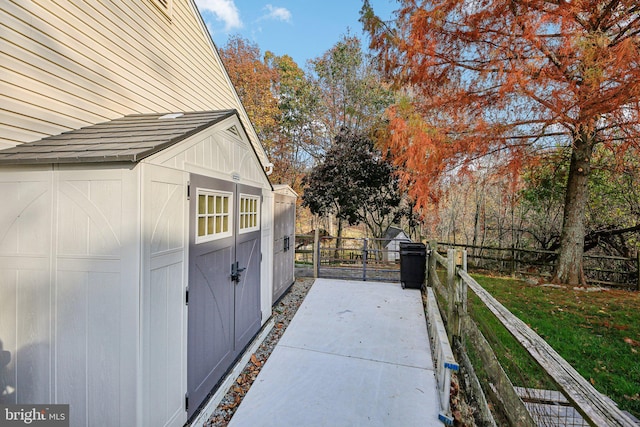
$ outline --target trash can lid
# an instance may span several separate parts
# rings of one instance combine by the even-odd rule
[[[417,249],[420,248],[426,248],[426,246],[424,243],[418,242],[400,242],[400,248],[408,248],[406,249],[413,248]]]

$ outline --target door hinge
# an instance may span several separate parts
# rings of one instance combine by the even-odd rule
[[[188,305],[189,303],[189,289],[187,286],[185,293],[185,305]]]
[[[188,181],[187,184],[187,200],[190,200],[191,192],[191,188],[190,181]]]
[[[185,411],[188,411],[189,407],[189,398],[188,394],[185,394]]]

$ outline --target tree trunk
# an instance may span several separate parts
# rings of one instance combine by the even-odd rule
[[[334,253],[334,257],[336,260],[341,258],[342,237],[343,231],[343,220],[339,218],[337,218],[338,226],[336,242],[336,249]]]
[[[571,159],[565,199],[563,223],[560,242],[560,251],[553,280],[553,282],[571,285],[586,285],[583,267],[583,259],[585,235],[585,211],[588,200],[588,184],[591,168],[590,163],[595,138],[592,133],[582,129],[574,139],[574,144]]]

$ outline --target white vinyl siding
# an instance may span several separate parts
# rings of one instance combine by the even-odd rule
[[[0,334],[4,348],[12,352],[11,377],[15,382],[16,394],[8,398],[22,402],[72,402],[71,426],[92,425],[108,419],[112,425],[133,425],[136,418],[137,356],[139,291],[133,284],[139,279],[138,251],[142,243],[136,235],[138,206],[136,195],[138,177],[136,172],[103,168],[88,172],[62,166],[54,171],[44,168],[4,168],[0,174],[0,190],[7,204],[0,226],[4,230],[0,242]]]
[[[154,2],[161,11],[170,19],[172,14],[172,0],[149,0],[153,2]]]
[[[140,1],[103,2],[91,1],[79,4],[46,0],[22,1],[6,0],[0,11],[4,41],[0,59],[2,66],[2,90],[0,101],[5,109],[22,118],[16,121],[3,112],[0,116],[0,126],[7,130],[1,134],[0,147],[10,146],[134,113],[217,110],[236,108],[262,161],[266,163],[263,152],[224,70],[191,0],[172,0],[170,21],[152,0]]]

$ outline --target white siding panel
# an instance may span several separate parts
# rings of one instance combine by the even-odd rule
[[[151,182],[150,190],[153,195],[151,202],[150,212],[152,228],[151,235],[151,253],[152,257],[158,256],[167,251],[184,249],[183,234],[184,228],[182,206],[183,200],[186,196],[186,192],[182,183],[178,185],[171,183],[154,181],[156,182]]]
[[[127,344],[121,342],[120,335],[122,318],[120,309],[119,296],[122,286],[120,274],[91,271],[66,271],[62,270],[58,272],[56,369],[57,373],[57,398],[60,403],[72,403],[71,426],[81,426],[95,424],[98,419],[105,426],[118,426],[121,418],[120,395],[123,391],[120,382],[120,352],[127,350]]]
[[[272,311],[271,311],[273,300],[273,232],[274,193],[269,190],[263,190],[263,199],[261,216],[261,252],[263,257],[261,265],[261,274],[262,280],[260,292],[261,294],[262,325],[271,317]]]
[[[18,321],[16,330],[17,340],[16,366],[17,382],[15,387],[18,401],[25,402],[46,402],[50,400],[51,374],[49,363],[49,354],[51,346],[50,327],[50,290],[47,270],[41,271],[22,270],[17,273],[17,295],[16,316]]]
[[[44,132],[37,135],[41,138],[44,137],[53,132],[58,133],[60,132],[60,126],[55,124],[44,121],[31,117],[26,116],[4,110],[1,118],[6,119],[6,122],[12,125],[10,126],[0,123],[0,133],[1,133],[9,138],[8,132],[15,132],[17,138],[19,138],[21,134],[25,132],[25,129],[31,128],[38,125]],[[0,105],[8,99],[0,96]],[[13,100],[14,104],[18,101]]]
[[[90,114],[89,121],[82,120],[78,117],[84,116],[88,116],[87,112],[81,108],[59,101],[57,98],[43,95],[35,92],[31,92],[28,97],[24,97],[26,91],[18,86],[12,85],[7,85],[4,89],[3,98],[10,102],[13,100],[17,107],[15,112],[29,117],[29,114],[43,121],[50,121],[55,120],[67,129],[73,126],[82,127],[92,123],[91,119],[96,122],[106,121],[102,117]],[[63,117],[58,117],[60,111],[64,112]],[[9,105],[4,103],[5,107]]]
[[[157,107],[169,99],[165,96],[161,96],[157,90],[142,90],[136,84],[136,80],[140,81],[131,70],[126,67],[126,63],[112,62],[118,59],[104,57],[110,52],[98,51],[77,42],[75,38],[70,37],[44,19],[48,18],[57,21],[55,17],[46,11],[38,10],[29,11],[13,6],[13,2],[8,2],[6,9],[15,15],[5,15],[6,23],[11,30],[6,32],[9,41],[33,53],[41,56],[77,75],[85,75],[92,80],[96,81],[109,88],[115,89],[127,97],[140,104],[148,103]],[[39,20],[29,20],[31,14],[39,15]],[[34,6],[30,1],[27,6]],[[46,16],[41,18],[38,13]]]
[[[51,332],[50,316],[51,308],[51,293],[49,272],[50,264],[50,236],[49,232],[51,220],[51,174],[47,172],[31,174],[27,177],[20,173],[6,172],[0,175],[0,192],[3,198],[3,207],[0,211],[0,347],[11,353],[11,362],[8,367],[7,377],[10,386],[16,390],[9,398],[7,403],[43,401],[51,401],[52,374],[50,370]]]
[[[49,49],[42,47],[34,48],[29,40],[22,35],[13,33],[7,30],[6,35],[15,37],[15,43],[3,43],[2,63],[9,69],[19,72],[28,77],[52,87],[63,89],[78,87],[77,96],[82,100],[88,100],[94,103],[92,109],[98,116],[103,104],[113,109],[116,116],[121,116],[123,110],[136,112],[134,100],[119,92],[110,90],[111,83],[105,78],[97,74],[92,70],[79,64],[70,63],[68,60],[55,62],[46,56],[56,54]],[[49,96],[49,89],[43,91],[42,95]],[[63,116],[67,111],[59,111]],[[33,92],[25,90],[27,94]]]
[[[174,0],[171,21],[149,1],[129,0],[103,2],[95,0],[79,1],[40,0],[28,2],[9,0],[4,2],[0,13],[5,39],[2,50],[6,55],[2,62],[25,79],[33,79],[36,84],[28,85],[14,81],[19,77],[12,75],[4,85],[13,86],[12,98],[26,102],[20,110],[8,110],[35,119],[27,129],[13,124],[0,115],[0,123],[15,127],[12,138],[0,138],[0,146],[13,145],[17,137],[23,142],[34,140],[39,133],[52,134],[51,124],[58,124],[63,131],[77,127],[70,119],[83,124],[95,123],[133,113],[179,111],[213,110],[237,108],[262,161],[267,162],[262,149],[199,16],[191,0]],[[57,99],[55,110],[61,115],[57,120],[42,111],[47,99]]]
[[[144,274],[142,282],[142,416],[143,424],[149,426],[182,426],[186,421],[184,398],[186,391],[186,307],[185,303],[187,240],[187,198],[186,189],[187,175],[182,172],[157,166],[144,164],[143,169],[143,268]]]
[[[127,170],[105,170],[82,171],[70,167],[63,171],[15,167],[0,169],[0,190],[6,207],[0,210],[0,339],[3,349],[12,352],[8,384],[17,390],[8,401],[12,403],[71,403],[71,425],[131,425],[136,420],[138,313],[138,260],[139,240],[135,235],[138,229],[136,172]]]
[[[56,396],[60,403],[73,402],[71,425],[90,425],[98,422],[116,426],[135,419],[136,413],[137,316],[138,281],[135,250],[140,246],[135,234],[137,220],[135,172],[117,169],[82,170],[71,166],[56,173],[58,197],[55,318],[56,350],[55,354],[56,384]]]
[[[263,188],[270,188],[268,181],[252,148],[244,139],[233,135],[226,130],[233,125],[240,129],[239,120],[235,116],[229,118],[190,138],[143,161],[226,180],[237,179],[242,183]]]
[[[61,385],[56,389],[56,402],[72,403],[74,410],[70,415],[70,425],[75,426],[88,425],[87,414],[87,378],[92,367],[88,366],[87,355],[87,340],[88,326],[87,322],[89,307],[87,303],[87,296],[89,283],[88,272],[68,272],[60,271],[58,277],[56,300],[60,302],[56,308],[56,356],[55,361],[56,383]]]
[[[19,144],[26,133],[30,134],[35,138],[42,138],[48,135],[40,133],[38,134],[30,131],[26,131],[22,128],[21,128],[0,123],[0,134],[4,136],[4,140],[0,141],[0,149],[11,148]],[[0,95],[0,103],[2,102],[2,98]]]
[[[122,193],[121,182],[117,180],[100,181],[96,179],[91,181],[83,180],[61,182],[60,189],[60,206],[61,214],[60,218],[62,229],[66,231],[60,238],[60,254],[118,255],[121,248],[120,236],[122,204]]]
[[[152,354],[148,353],[144,360],[144,369],[146,382],[144,396],[144,419],[148,426],[161,426],[170,425],[175,422],[182,425],[184,416],[182,378],[179,369],[183,367],[181,338],[182,340],[182,310],[184,291],[182,287],[183,271],[183,266],[182,262],[151,270],[151,280],[148,298],[149,320],[150,327],[147,345],[154,350]]]
[[[29,91],[40,94],[47,94],[49,98],[58,102],[62,105],[71,110],[77,108],[85,114],[94,111],[97,113],[95,119],[99,120],[111,116],[117,112],[112,109],[103,108],[105,104],[111,104],[115,107],[116,105],[107,100],[102,99],[101,106],[97,107],[94,104],[99,101],[99,97],[94,93],[89,92],[77,85],[72,85],[60,80],[56,87],[51,87],[38,78],[44,78],[41,72],[26,64],[23,69],[21,66],[22,71],[29,72],[28,76],[12,70],[2,68],[2,81],[8,84],[5,95],[13,98],[17,94],[22,94],[26,91]],[[87,96],[88,100],[79,95]]]
[[[46,256],[48,252],[50,221],[49,213],[51,201],[50,174],[43,174],[40,179],[46,178],[46,181],[18,181],[0,182],[0,192],[3,198],[3,209],[0,209],[0,254],[13,255],[37,254]]]
[[[121,288],[131,284],[123,282],[119,273],[105,273],[93,271],[88,274],[87,295],[87,303],[89,315],[87,321],[87,364],[90,370],[87,376],[87,384],[88,398],[87,405],[89,418],[94,424],[96,420],[106,420],[106,424],[119,425],[121,420],[120,395],[121,385],[119,380],[114,380],[120,378],[120,353],[124,350],[123,346],[128,344],[121,341],[120,334],[123,320],[120,300]]]
[[[16,330],[17,318],[17,290],[18,286],[17,273],[15,264],[7,263],[6,257],[0,257],[0,292],[0,348],[5,351],[9,351],[11,355],[11,361],[7,367],[6,376],[7,385],[15,389],[17,383],[16,366],[16,356],[18,347]],[[12,404],[16,403],[16,395],[14,393],[5,398],[5,403]]]

